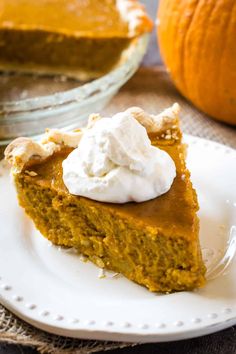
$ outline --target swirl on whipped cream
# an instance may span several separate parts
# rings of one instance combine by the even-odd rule
[[[152,146],[146,130],[132,115],[129,111],[116,114],[113,118],[102,118],[97,120],[91,128],[85,131],[81,139],[77,148],[73,150],[63,162],[63,180],[70,193],[74,195],[83,196],[97,201],[115,203],[138,202],[143,202],[157,197],[167,192],[170,188],[176,175],[176,170],[174,162],[170,156],[164,151],[156,147]]]

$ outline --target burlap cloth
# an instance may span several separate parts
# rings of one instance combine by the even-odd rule
[[[170,105],[174,102],[179,102],[182,108],[181,114],[182,126],[183,131],[194,135],[210,139],[227,145],[236,148],[236,129],[210,119],[205,115],[196,109],[182,97],[179,94],[171,83],[163,68],[157,68],[142,68],[136,74],[121,90],[106,108],[103,113],[107,115],[123,110],[130,106],[139,106],[152,113],[157,112]],[[85,354],[99,351],[125,347],[132,344],[126,343],[120,343],[72,339],[49,334],[33,327],[22,321],[0,305],[0,342],[6,342],[32,346],[38,349],[39,353],[48,353],[65,354],[72,353]]]

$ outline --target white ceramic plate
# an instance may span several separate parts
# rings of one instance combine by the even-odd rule
[[[234,256],[236,247],[236,151],[214,142],[187,136],[186,139],[189,145],[188,165],[192,173],[192,180],[197,190],[200,204],[201,236],[201,243],[208,270],[208,283],[203,289],[192,292],[182,292],[165,295],[154,294],[142,287],[122,277],[113,277],[110,272],[103,280],[98,277],[100,270],[90,262],[84,263],[79,256],[70,251],[53,246],[38,233],[17,202],[15,192],[7,172],[2,171],[0,182],[0,302],[10,310],[26,321],[46,331],[68,336],[94,339],[147,342],[183,339],[210,333],[236,324],[236,261]]]

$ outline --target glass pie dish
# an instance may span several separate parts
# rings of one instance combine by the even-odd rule
[[[13,139],[20,136],[28,136],[37,138],[48,128],[54,127],[66,130],[70,130],[76,128],[81,127],[86,124],[87,117],[91,113],[100,111],[111,99],[119,89],[136,71],[146,51],[149,35],[145,34],[137,39],[135,43],[129,49],[125,58],[119,66],[105,75],[90,82],[82,82],[62,76],[49,76],[27,75],[12,73],[0,73],[0,145],[6,145]]]

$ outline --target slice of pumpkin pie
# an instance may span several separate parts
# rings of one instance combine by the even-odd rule
[[[151,115],[136,107],[117,114],[111,118],[103,118],[98,114],[90,115],[87,128],[67,133],[57,130],[48,130],[40,144],[28,138],[18,138],[7,147],[5,153],[6,158],[11,164],[20,203],[42,234],[56,245],[74,247],[100,267],[118,272],[153,291],[164,292],[195,289],[205,284],[205,268],[202,259],[199,241],[199,220],[196,213],[198,209],[197,195],[190,180],[190,175],[185,163],[186,147],[183,143],[178,118],[179,106],[175,104],[158,115]]]

